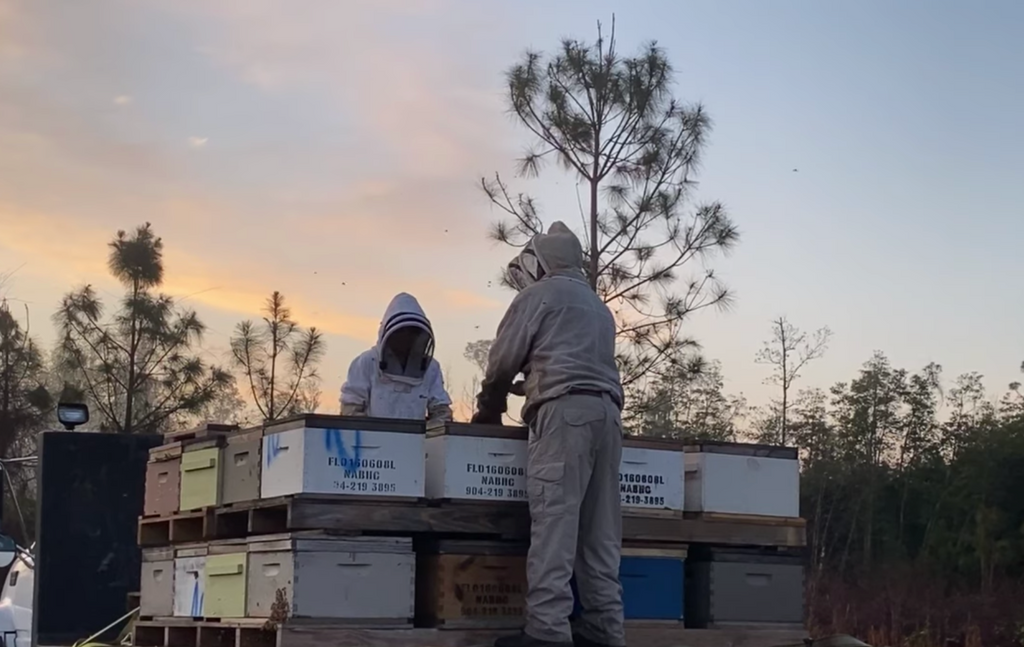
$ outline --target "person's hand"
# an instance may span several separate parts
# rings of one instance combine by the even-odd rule
[[[525,397],[525,381],[518,381],[512,383],[509,392],[513,395],[521,397]]]
[[[499,425],[502,423],[502,417],[500,413],[487,410],[477,410],[474,414],[470,422],[474,424]]]

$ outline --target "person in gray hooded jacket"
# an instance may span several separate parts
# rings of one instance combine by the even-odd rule
[[[532,526],[527,568],[528,589],[526,625],[523,634],[499,639],[495,647],[537,647],[561,645],[622,647],[625,643],[621,586],[618,578],[622,526],[618,478],[622,447],[622,386],[615,359],[615,324],[611,312],[584,279],[582,246],[573,232],[561,222],[554,222],[546,234],[537,234],[509,266],[508,277],[519,291],[504,316],[491,347],[474,418],[477,423],[500,423],[515,376],[523,374],[526,401],[522,416],[530,428],[527,473],[527,487]],[[575,570],[582,614],[575,628],[568,622],[574,603],[569,581]]]

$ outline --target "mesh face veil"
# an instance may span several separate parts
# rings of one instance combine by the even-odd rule
[[[514,259],[508,265],[508,278],[516,290],[520,291],[540,280],[546,274],[531,243]]]
[[[397,374],[404,373],[406,377],[422,377],[429,365],[434,353],[434,340],[431,325],[424,315],[412,312],[397,312],[385,321],[381,330],[380,343],[380,350],[381,354],[380,367],[383,372],[391,374]],[[410,328],[418,332],[411,341],[409,347],[405,349],[412,361],[404,370],[397,366],[389,366],[386,359],[391,348],[389,342],[392,336],[399,331]]]

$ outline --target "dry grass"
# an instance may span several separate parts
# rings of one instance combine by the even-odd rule
[[[1016,582],[1003,582],[988,592],[955,590],[937,579],[902,569],[888,569],[861,582],[845,582],[820,576],[811,582],[808,594],[809,628],[813,637],[841,633],[852,635],[875,647],[1021,647],[1024,643],[1024,586]]]

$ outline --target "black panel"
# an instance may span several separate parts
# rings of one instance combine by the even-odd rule
[[[38,441],[38,504],[33,641],[35,645],[71,644],[87,637],[123,616],[127,611],[127,594],[140,590],[140,552],[137,542],[137,521],[143,510],[145,473],[149,449],[163,442],[160,436],[51,431],[40,434]],[[116,636],[117,629],[101,639]]]

